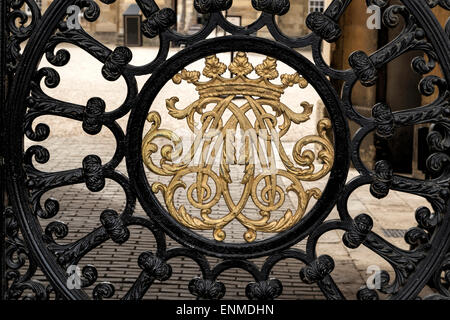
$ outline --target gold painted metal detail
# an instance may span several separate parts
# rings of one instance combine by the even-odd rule
[[[170,130],[161,128],[161,116],[155,111],[148,113],[147,120],[151,125],[142,142],[142,155],[144,163],[151,172],[163,176],[171,176],[170,183],[154,182],[151,189],[155,193],[162,192],[168,212],[181,224],[194,230],[212,230],[216,241],[223,241],[227,237],[223,228],[236,219],[246,228],[244,239],[248,242],[255,241],[258,232],[277,233],[291,228],[303,218],[311,197],[318,199],[321,195],[320,188],[305,189],[300,181],[316,181],[329,174],[334,160],[334,149],[326,133],[331,127],[330,119],[323,118],[317,124],[317,134],[301,137],[292,148],[292,161],[280,140],[288,131],[292,123],[299,124],[309,120],[314,106],[305,101],[300,103],[303,112],[295,112],[280,101],[285,89],[297,85],[303,89],[309,84],[298,73],[280,75],[281,84],[275,84],[270,81],[278,78],[277,61],[269,56],[259,66],[253,67],[245,53],[239,51],[228,67],[215,56],[206,57],[203,72],[183,70],[172,78],[174,84],[180,84],[184,81],[195,85],[199,98],[185,108],[176,108],[179,98],[173,97],[166,100],[166,107],[170,116],[176,119],[185,119],[188,126],[195,136],[188,152],[184,153],[182,138]],[[240,199],[233,199],[229,188],[233,182],[230,172],[230,164],[244,164],[241,182],[243,187]],[[287,209],[281,217],[273,217],[272,213],[282,207],[289,192],[295,193],[298,207],[294,210]],[[183,204],[176,207],[174,196],[179,188],[184,189],[189,204],[198,210],[196,215],[189,212]],[[229,212],[219,218],[212,217],[213,208],[222,198]],[[251,220],[245,213],[245,208],[250,198],[258,209],[259,217]],[[151,159],[159,149],[155,142],[157,138],[167,139],[170,143],[161,147],[159,166]],[[244,132],[243,148],[238,151],[235,145],[237,126]],[[188,186],[182,179],[188,175],[195,175],[195,181]],[[311,144],[321,147],[317,153],[305,147]],[[288,180],[290,184],[283,189],[279,179]],[[276,153],[284,168],[276,168]],[[230,78],[222,77],[227,69],[234,75]],[[242,107],[235,103],[235,99],[245,99]],[[260,77],[256,79],[248,77],[253,71]],[[200,82],[201,74],[211,80]],[[200,115],[200,124],[195,123],[195,115]],[[223,115],[226,111],[232,114],[227,120]],[[195,154],[199,154],[198,164],[194,164]],[[278,117],[283,117],[283,123],[278,124]],[[211,111],[205,111],[209,105],[213,106]],[[213,169],[217,161],[219,170]],[[275,114],[270,113],[267,108],[271,109]],[[253,124],[250,119],[255,119]]]

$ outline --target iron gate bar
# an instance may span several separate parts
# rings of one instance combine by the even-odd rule
[[[143,252],[137,261],[142,272],[123,299],[141,299],[155,280],[164,281],[171,277],[172,270],[168,260],[181,255],[190,258],[198,264],[203,277],[190,280],[189,289],[197,298],[219,299],[225,295],[225,286],[216,278],[227,269],[239,268],[250,273],[256,281],[247,285],[246,296],[252,299],[274,299],[282,293],[282,282],[268,278],[272,269],[281,259],[294,258],[306,264],[298,276],[306,283],[317,283],[327,299],[345,299],[331,275],[335,263],[331,256],[315,254],[318,240],[327,230],[344,230],[343,243],[350,248],[365,246],[390,263],[397,277],[391,282],[386,271],[382,273],[382,288],[377,291],[365,287],[358,292],[358,299],[379,299],[378,292],[388,294],[390,299],[414,299],[428,282],[442,295],[431,298],[449,297],[450,259],[449,153],[448,148],[449,126],[450,36],[442,28],[430,8],[436,6],[450,10],[449,0],[402,0],[402,5],[389,5],[389,0],[366,0],[367,4],[376,4],[384,8],[384,25],[393,27],[400,14],[405,21],[405,27],[395,39],[370,55],[358,50],[349,56],[350,70],[336,70],[328,66],[321,55],[322,41],[335,42],[342,33],[338,21],[352,0],[333,0],[325,12],[308,14],[306,24],[313,32],[303,37],[293,38],[284,35],[276,24],[275,16],[285,14],[289,8],[289,0],[252,0],[253,7],[263,13],[247,27],[234,26],[220,13],[233,5],[231,0],[210,0],[194,1],[196,11],[210,14],[202,30],[193,35],[182,35],[170,29],[177,17],[171,8],[160,9],[153,0],[136,0],[146,18],[141,31],[149,38],[159,36],[160,48],[156,59],[142,66],[130,66],[131,52],[127,47],[108,48],[82,30],[68,30],[63,21],[68,6],[74,3],[85,9],[85,19],[91,22],[98,18],[99,6],[91,0],[74,0],[54,1],[42,16],[33,0],[2,2],[2,27],[8,30],[9,39],[2,42],[2,80],[7,65],[8,78],[13,79],[11,87],[1,87],[8,92],[6,107],[2,105],[2,121],[5,125],[7,190],[11,207],[4,211],[7,242],[5,247],[7,270],[2,270],[2,282],[11,284],[2,294],[2,299],[19,299],[26,288],[32,290],[36,299],[48,299],[50,293],[64,299],[89,299],[86,289],[70,290],[66,284],[66,266],[76,264],[92,249],[109,239],[119,244],[128,240],[130,233],[128,226],[140,225],[152,232],[157,242],[157,252]],[[144,175],[140,154],[143,124],[154,97],[170,78],[188,64],[211,54],[241,50],[266,54],[285,62],[308,80],[321,96],[331,117],[335,139],[335,164],[326,189],[335,195],[327,198],[327,190],[307,216],[291,229],[256,244],[226,244],[207,240],[175,222],[153,194]],[[71,59],[66,50],[53,51],[59,43],[71,43],[80,47],[103,64],[102,76],[111,82],[123,77],[127,86],[126,101],[115,110],[106,112],[104,100],[92,97],[85,107],[45,96],[40,85],[42,79],[49,88],[58,87],[59,75],[54,68],[36,69],[44,53],[53,66],[63,66]],[[49,150],[35,145],[23,151],[24,133],[30,140],[41,141],[48,137],[49,128],[40,124],[33,130],[32,121],[42,115],[61,116],[82,122],[85,132],[96,135],[104,125],[111,131],[117,143],[114,155],[106,164],[96,155],[86,156],[81,168],[52,173],[42,172],[34,167],[32,158],[42,164],[49,160]],[[96,192],[104,188],[106,178],[117,182],[125,192],[126,206],[122,213],[106,209],[100,216],[102,225],[74,243],[59,245],[52,237],[63,238],[68,234],[68,226],[56,221],[49,224],[44,233],[39,221],[57,215],[59,207],[57,200],[47,199],[41,208],[41,196],[47,191],[67,185],[85,183],[88,190]],[[388,105],[380,103],[373,107],[371,118],[363,117],[352,107],[351,94],[356,83],[371,87],[375,83],[378,69],[410,50],[422,50],[429,59],[418,57],[412,63],[414,71],[424,76],[419,85],[421,95],[431,95],[438,88],[438,98],[428,105],[393,113]],[[378,161],[372,171],[360,160],[359,149],[363,139],[372,131],[385,138],[392,138],[395,127],[418,123],[435,124],[427,140],[433,153],[426,163],[433,179],[421,180],[395,175],[387,161]],[[375,198],[385,198],[391,189],[416,195],[427,199],[434,212],[426,208],[418,208],[415,215],[419,226],[406,231],[405,238],[412,250],[400,249],[372,231],[373,222],[370,216],[361,214],[352,219],[346,206],[351,193],[362,185],[370,185],[370,191]],[[91,292],[94,299],[110,298],[114,292],[114,285],[99,282]],[[25,1],[32,10],[32,21],[29,27],[18,29],[14,23],[15,17],[25,19],[20,9]],[[97,281],[97,270],[93,267],[85,267],[82,276],[82,287],[87,288]],[[46,288],[31,279],[39,265],[52,285]],[[13,261],[13,252],[25,254],[29,260],[29,271],[22,276],[18,271],[25,260]],[[212,40],[204,40],[218,25],[232,35]],[[315,66],[293,50],[311,46]],[[350,142],[345,116],[361,126]],[[188,45],[172,58],[167,59],[170,42]],[[250,35],[266,26],[275,41],[261,39]],[[350,159],[360,175],[345,185]],[[341,96],[332,88],[325,76],[344,82]],[[137,197],[149,218],[132,216]],[[151,77],[140,92],[137,87],[136,76],[152,73]],[[336,201],[340,219],[323,222]],[[131,111],[126,134],[115,122]],[[166,248],[166,234],[184,244],[179,248]],[[115,169],[125,157],[130,181]],[[225,259],[211,270],[205,254]],[[306,251],[288,248],[308,236]],[[439,62],[444,78],[425,75],[436,68],[435,62]],[[260,256],[268,256],[261,269],[248,259]],[[22,56],[16,48],[28,39]],[[107,5],[115,0],[100,0]]]
[[[0,129],[0,141],[5,141],[6,135],[3,114],[6,110],[6,92],[7,88],[6,79],[7,79],[5,54],[6,50],[6,40],[5,38],[7,34],[6,25],[6,14],[8,10],[6,2],[2,1],[0,4],[0,53],[1,51],[0,60],[0,77],[2,81],[2,85],[0,89]],[[5,244],[4,220],[2,216],[0,223],[0,235],[2,240],[0,245],[1,257],[1,261],[0,270],[2,277],[1,291],[0,292],[2,299],[6,293],[7,285],[3,279],[6,271]],[[5,177],[6,173],[4,164],[5,158],[3,151],[0,151],[0,195],[1,199],[0,206],[0,211],[3,213],[5,209],[6,194]]]

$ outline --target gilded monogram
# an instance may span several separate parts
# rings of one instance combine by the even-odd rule
[[[247,229],[243,236],[247,242],[255,241],[258,232],[277,233],[292,228],[304,215],[311,198],[317,199],[322,195],[319,188],[305,189],[300,181],[316,181],[328,174],[334,162],[334,150],[326,131],[332,127],[329,119],[321,119],[317,125],[317,135],[308,135],[300,138],[293,147],[291,161],[280,140],[288,131],[292,123],[297,124],[308,121],[313,110],[313,105],[306,102],[301,102],[302,112],[295,112],[280,101],[285,89],[297,85],[303,89],[309,84],[298,73],[280,75],[281,84],[275,84],[270,81],[278,78],[277,61],[269,56],[256,67],[251,64],[246,53],[238,52],[228,67],[215,56],[207,56],[202,74],[211,80],[200,82],[201,72],[184,69],[173,77],[174,84],[185,82],[195,85],[199,98],[185,108],[176,108],[179,98],[173,97],[166,100],[166,107],[170,116],[176,119],[185,119],[188,126],[196,136],[187,154],[183,152],[182,139],[172,131],[161,128],[161,117],[155,110],[149,113],[146,120],[152,125],[143,140],[142,148],[143,161],[148,169],[155,174],[172,177],[169,184],[154,182],[151,187],[154,193],[162,192],[168,212],[181,224],[195,230],[212,230],[216,241],[223,241],[227,237],[223,228],[235,219]],[[229,164],[244,163],[242,179],[243,191],[240,199],[233,199],[230,193],[231,176]],[[184,205],[175,206],[174,195],[178,188],[185,189],[189,203],[199,211],[197,217],[190,213]],[[296,210],[287,209],[280,218],[275,219],[270,216],[284,204],[288,192],[294,192],[297,198]],[[229,212],[220,218],[211,217],[212,209],[222,198],[225,202]],[[154,141],[157,137],[167,139],[171,141],[160,149],[161,157],[159,165],[155,164],[152,157],[159,149]],[[251,219],[245,215],[245,207],[250,199],[259,211],[259,219]],[[234,144],[235,134],[238,127],[245,132],[244,147],[238,151]],[[181,179],[190,173],[196,176],[194,184],[188,185]],[[275,153],[278,153],[284,168],[278,169],[275,165]],[[278,180],[282,177],[290,181],[290,185],[284,190]],[[321,146],[317,153],[304,147],[310,144]],[[195,113],[201,116],[200,129],[194,119]],[[200,162],[194,165],[193,160],[196,153],[200,153]],[[222,76],[228,70],[233,76],[229,79]],[[234,101],[239,98],[245,101],[240,107]],[[223,117],[226,110],[232,114],[226,121]],[[260,77],[255,79],[248,77],[253,71]],[[213,170],[213,163],[219,161],[219,170]],[[212,111],[205,111],[208,105],[214,105]],[[278,117],[283,117],[283,124],[278,124]],[[262,170],[258,174],[256,168],[257,164]],[[267,108],[271,109],[276,115],[271,114]]]

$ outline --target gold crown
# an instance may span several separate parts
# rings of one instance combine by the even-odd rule
[[[246,53],[242,52],[238,52],[228,67],[223,63],[214,55],[205,58],[205,65],[202,74],[211,80],[204,82],[199,82],[200,76],[200,71],[189,71],[184,69],[172,78],[174,83],[179,84],[184,80],[195,85],[198,92],[201,98],[226,96],[235,95],[244,95],[257,96],[263,98],[279,100],[285,88],[298,84],[301,88],[305,88],[308,84],[306,80],[297,73],[291,74],[281,74],[281,85],[275,84],[269,81],[278,78],[279,74],[277,70],[277,60],[268,56],[261,64],[254,67],[248,60]],[[221,76],[226,72],[227,68],[235,76],[231,78],[225,78]],[[253,79],[247,77],[254,69],[259,78]]]

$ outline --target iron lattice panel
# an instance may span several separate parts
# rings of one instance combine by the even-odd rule
[[[401,15],[406,24],[399,35],[387,45],[370,54],[358,50],[349,56],[350,70],[336,70],[325,64],[321,51],[323,41],[334,43],[342,34],[338,21],[352,0],[333,0],[324,12],[313,12],[305,19],[311,34],[298,38],[285,36],[277,26],[275,17],[289,11],[289,0],[252,1],[252,6],[262,14],[247,27],[236,26],[227,21],[222,12],[232,5],[232,0],[194,0],[195,10],[208,16],[201,31],[191,35],[181,35],[172,30],[176,17],[172,9],[158,7],[153,0],[136,0],[145,17],[141,31],[148,38],[159,36],[160,48],[156,59],[142,66],[131,66],[131,52],[127,47],[108,48],[81,29],[67,29],[67,7],[74,4],[84,9],[84,18],[89,22],[95,21],[101,11],[93,0],[76,0],[54,1],[42,16],[33,0],[8,1],[6,25],[7,31],[6,54],[8,98],[3,117],[5,125],[6,175],[10,206],[4,213],[6,237],[4,278],[9,282],[2,298],[63,299],[101,299],[113,296],[115,286],[106,282],[97,283],[97,272],[94,266],[86,266],[82,272],[82,289],[70,290],[66,284],[66,267],[77,263],[89,252],[109,239],[118,244],[126,242],[130,235],[130,227],[135,225],[147,228],[156,239],[157,250],[141,252],[138,263],[142,271],[123,299],[141,299],[156,280],[165,282],[171,275],[170,259],[184,255],[198,265],[202,276],[189,282],[189,291],[198,298],[217,299],[224,295],[225,287],[216,277],[228,269],[241,268],[256,280],[246,286],[246,297],[253,299],[274,299],[282,292],[280,280],[268,278],[272,269],[281,260],[296,259],[307,265],[299,272],[304,283],[317,283],[327,299],[345,299],[331,275],[335,265],[332,257],[316,254],[317,240],[326,232],[337,229],[345,231],[342,241],[350,248],[366,247],[390,263],[397,275],[391,282],[387,273],[382,274],[382,287],[378,291],[364,287],[358,292],[357,299],[378,299],[380,292],[392,299],[414,299],[428,282],[441,294],[430,298],[449,297],[449,255],[450,237],[448,148],[449,128],[450,35],[448,22],[445,32],[431,12],[435,5],[450,10],[448,0],[402,0],[402,5],[390,5],[388,0],[366,0],[367,5],[375,4],[384,8],[383,23],[388,27],[395,27]],[[235,245],[227,245],[204,239],[187,229],[173,223],[142,178],[142,159],[140,155],[142,128],[148,109],[139,106],[149,103],[168,80],[188,64],[212,54],[229,51],[249,51],[273,56],[289,65],[313,83],[328,109],[337,141],[334,147],[335,160],[325,199],[315,207],[314,217],[268,241]],[[44,54],[53,66],[64,66],[71,57],[65,49],[54,51],[59,43],[71,43],[81,48],[103,64],[102,75],[106,80],[114,81],[122,77],[128,87],[125,102],[115,110],[106,112],[101,99],[91,99],[88,107],[50,98],[42,91],[41,79],[49,89],[59,86],[59,76],[55,68],[37,68]],[[105,126],[112,132],[117,142],[114,156],[107,162],[95,155],[86,156],[80,168],[52,173],[39,171],[32,162],[47,163],[50,155],[47,149],[37,144],[23,151],[24,134],[32,141],[44,141],[49,135],[49,128],[44,123],[32,128],[33,120],[45,114],[81,121],[85,132],[95,135]],[[359,82],[366,87],[375,85],[378,71],[390,61],[412,50],[422,51],[428,58],[416,57],[411,66],[419,75],[427,75],[439,62],[444,78],[432,75],[423,76],[419,88],[422,95],[429,96],[438,91],[438,99],[427,105],[393,113],[387,104],[379,103],[373,107],[372,117],[364,117],[356,111],[351,101],[352,88]],[[67,225],[53,221],[43,231],[39,220],[54,217],[60,208],[56,200],[48,198],[42,208],[40,199],[46,191],[83,182],[92,193],[102,190],[107,179],[117,182],[125,193],[126,203],[123,212],[104,210],[100,218],[102,225],[75,242],[63,245],[55,241],[68,235]],[[432,179],[422,180],[396,175],[387,161],[378,161],[373,169],[366,167],[360,157],[359,149],[363,139],[372,131],[387,139],[392,138],[396,127],[422,123],[435,124],[427,139],[432,153],[427,162]],[[392,190],[413,194],[428,200],[434,212],[421,207],[415,212],[418,225],[404,234],[411,250],[402,250],[372,231],[373,221],[369,216],[362,214],[353,219],[348,211],[347,202],[353,190],[368,184],[373,197],[384,198]],[[305,61],[294,49],[311,47],[315,65]],[[231,35],[218,39],[204,40],[218,25]],[[171,42],[188,46],[174,57],[167,59]],[[51,284],[46,286],[32,279],[39,266]],[[27,16],[21,9],[25,2],[31,10],[31,21],[27,26],[17,27],[15,20],[25,23]],[[264,27],[268,29],[274,41],[251,36]],[[153,74],[142,90],[138,90],[136,76]],[[132,215],[138,199],[150,217]],[[349,138],[348,119],[362,126],[353,137]],[[116,121],[130,112],[128,127],[125,133]],[[350,161],[360,174],[346,184]],[[167,248],[167,234],[185,245],[177,248]],[[323,222],[334,205],[338,208],[339,219]],[[329,79],[343,81],[343,90],[339,95],[331,85]],[[290,249],[292,245],[307,237],[306,250]],[[128,177],[118,173],[117,166],[126,159]],[[267,256],[261,269],[248,259]],[[224,260],[211,269],[208,254]],[[28,40],[22,55],[19,45]],[[115,0],[100,0],[107,5]],[[19,272],[25,265],[27,272]]]

